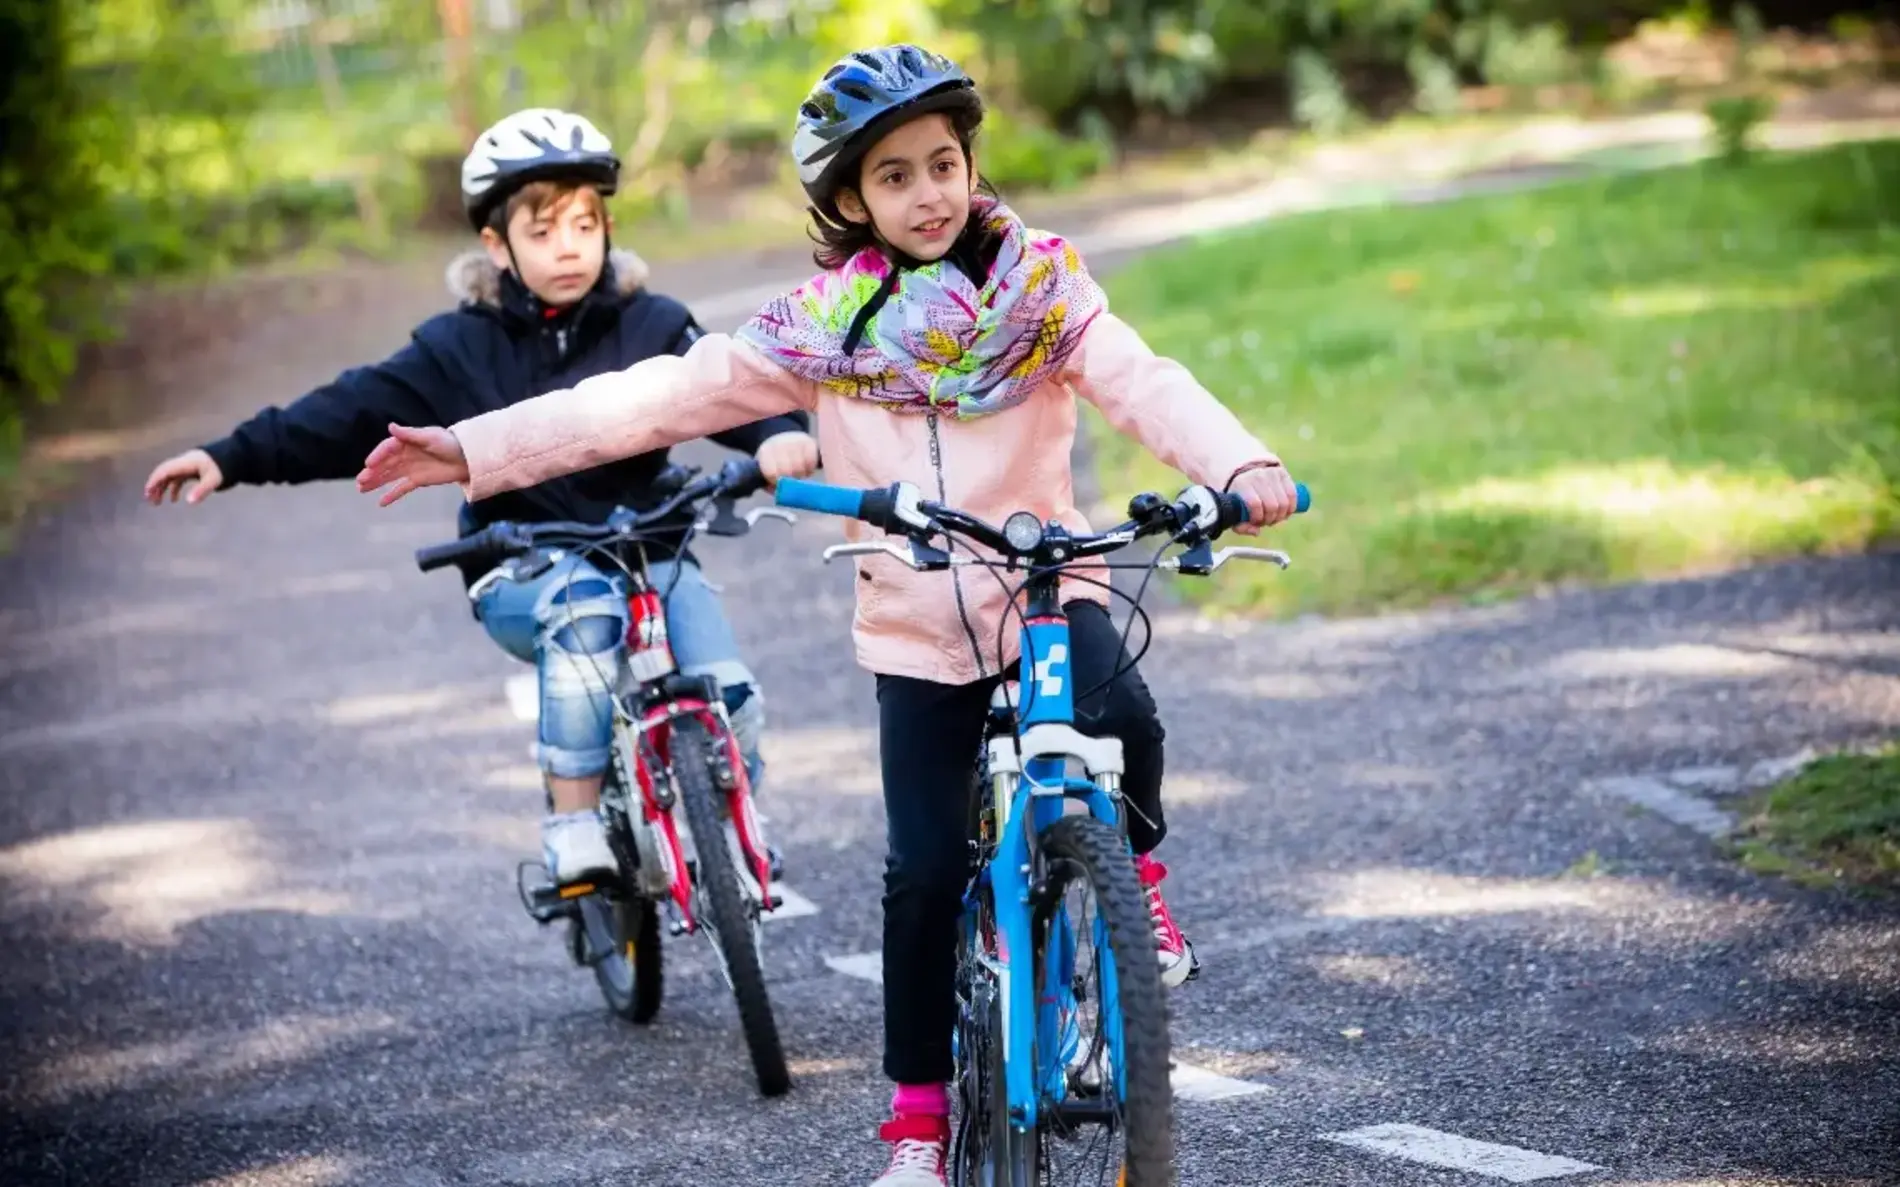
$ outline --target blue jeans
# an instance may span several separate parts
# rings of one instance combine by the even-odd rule
[[[600,569],[581,556],[569,555],[530,583],[496,582],[477,601],[476,612],[491,638],[512,656],[537,666],[539,677],[538,755],[544,773],[558,778],[581,778],[603,774],[609,765],[612,741],[612,686],[625,646],[628,617],[625,574]],[[765,771],[758,752],[764,721],[763,698],[740,652],[719,598],[695,563],[657,560],[648,569],[651,586],[664,595],[668,630],[674,654],[683,674],[717,678],[755,790]]]

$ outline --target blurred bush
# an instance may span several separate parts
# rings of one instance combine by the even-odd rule
[[[474,131],[512,108],[542,104],[581,109],[612,133],[628,164],[620,217],[679,216],[718,186],[777,182],[795,200],[783,151],[795,106],[823,66],[852,48],[899,39],[922,40],[960,58],[982,79],[995,116],[984,137],[984,167],[999,184],[1017,188],[1070,186],[1113,164],[1125,135],[1147,117],[1177,120],[1238,96],[1326,136],[1392,111],[1455,114],[1485,88],[1500,101],[1562,85],[1632,98],[1635,92],[1601,47],[1639,27],[1706,31],[1729,19],[1729,6],[1682,0],[442,0],[66,0],[66,5],[0,0],[9,15],[10,91],[42,106],[17,115],[47,143],[74,142],[74,185],[112,198],[98,248],[116,267],[133,273],[222,266],[310,243],[379,244],[419,227],[458,230],[457,163]],[[1876,43],[1882,26],[1847,16],[1856,6],[1810,2],[1801,17]],[[1740,102],[1712,109],[1717,126],[1740,128]],[[75,212],[103,209],[97,200],[58,199]]]
[[[74,280],[103,270],[107,240],[100,214],[100,162],[69,63],[73,29],[68,5],[44,0],[0,0],[0,229],[0,458],[18,443],[22,413],[32,402],[52,399],[74,364],[76,338],[93,328],[85,304],[63,299]]]

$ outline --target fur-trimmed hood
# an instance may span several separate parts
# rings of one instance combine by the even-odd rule
[[[483,249],[477,248],[460,254],[451,261],[444,274],[449,292],[459,300],[475,302],[497,308],[501,307],[501,273]],[[613,290],[617,296],[626,297],[645,286],[650,274],[649,268],[637,254],[624,248],[612,248],[607,261],[613,272]]]

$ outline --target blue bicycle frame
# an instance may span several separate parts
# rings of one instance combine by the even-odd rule
[[[1075,938],[1067,910],[1058,908],[1052,916],[1038,985],[1030,898],[1035,867],[1032,839],[1063,816],[1067,799],[1080,799],[1094,817],[1121,833],[1121,747],[1118,740],[1088,738],[1075,731],[1069,624],[1057,601],[1055,574],[1033,578],[1021,639],[1015,731],[990,739],[988,771],[1001,824],[995,852],[978,873],[965,904],[966,927],[973,926],[978,897],[987,886],[999,939],[996,973],[1003,1020],[1003,1063],[1009,1120],[1014,1129],[1034,1130],[1043,1097],[1060,1100],[1067,1092],[1066,1063],[1077,1036],[1073,1033]],[[1095,916],[1092,939],[1101,968],[1100,1012],[1118,1101],[1124,1089],[1122,1031],[1117,977],[1104,921]],[[1068,757],[1081,758],[1089,778],[1076,780],[1066,774]]]

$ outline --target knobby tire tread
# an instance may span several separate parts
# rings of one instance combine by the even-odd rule
[[[713,915],[713,923],[730,975],[741,1023],[761,1093],[771,1098],[790,1090],[790,1078],[739,879],[724,837],[725,823],[719,812],[720,799],[711,775],[712,741],[703,722],[684,716],[672,724],[671,751],[673,771],[695,843],[699,880]]]

